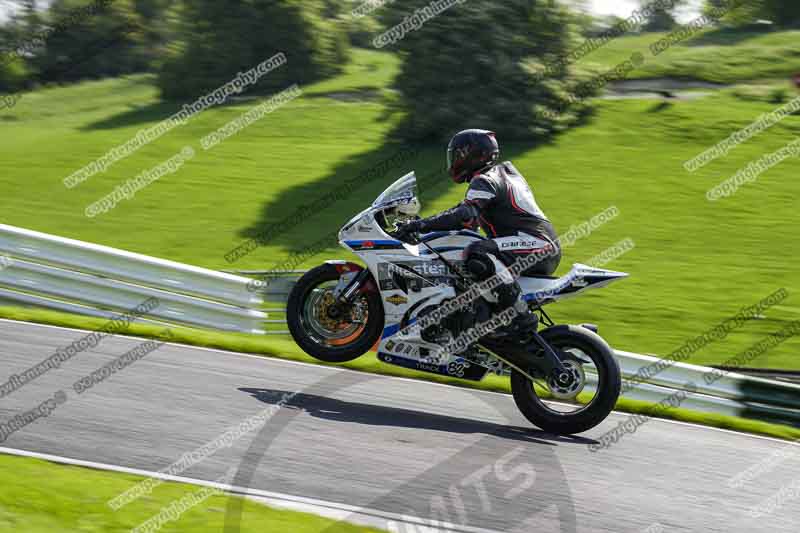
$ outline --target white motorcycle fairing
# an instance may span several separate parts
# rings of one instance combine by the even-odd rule
[[[481,380],[490,368],[470,363],[459,354],[442,353],[441,347],[448,340],[445,331],[439,344],[423,338],[419,328],[410,328],[422,315],[435,309],[445,301],[457,297],[454,285],[459,273],[451,271],[450,264],[457,270],[462,266],[464,249],[475,241],[485,239],[478,233],[464,230],[432,233],[422,236],[420,244],[408,244],[393,238],[386,232],[393,224],[391,217],[401,220],[417,215],[420,207],[416,192],[416,177],[413,171],[395,182],[380,195],[371,206],[350,220],[339,233],[339,242],[355,253],[365,262],[379,289],[385,315],[384,329],[378,348],[378,358],[385,362],[413,369],[472,380]],[[523,277],[519,279],[524,298],[534,308],[575,295],[591,288],[602,287],[628,274],[577,264],[562,278],[542,277]],[[491,368],[500,373],[502,368]]]

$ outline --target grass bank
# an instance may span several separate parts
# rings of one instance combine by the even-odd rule
[[[800,31],[763,32],[717,29],[705,31],[670,47],[666,51],[654,56],[649,47],[667,36],[669,32],[660,32],[631,35],[612,40],[599,49],[587,55],[577,63],[578,67],[597,69],[609,69],[627,59],[636,51],[645,55],[645,63],[630,74],[628,79],[657,78],[672,78],[730,84],[753,80],[774,79],[788,80],[800,71],[800,48],[796,45],[800,37]]]
[[[0,455],[0,482],[4,490],[0,491],[0,532],[49,533],[53,531],[92,533],[128,532],[154,517],[177,502],[200,501],[178,517],[177,521],[168,521],[160,530],[166,532],[218,533],[225,528],[226,509],[229,498],[240,498],[219,493],[202,498],[211,489],[170,482],[161,483],[149,496],[140,498],[117,511],[111,509],[106,503],[145,478],[132,475],[52,463],[37,459]],[[312,515],[275,509],[244,499],[239,532],[280,531],[302,533],[328,532],[343,533],[379,533],[377,529],[355,526]]]

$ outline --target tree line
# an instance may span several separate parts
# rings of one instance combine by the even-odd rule
[[[421,138],[444,135],[468,121],[473,124],[498,124],[508,138],[545,138],[579,120],[587,112],[586,102],[567,98],[578,87],[586,87],[586,79],[564,60],[585,38],[602,32],[619,21],[590,16],[585,0],[406,0],[402,2],[371,0],[53,0],[45,10],[38,0],[3,1],[17,5],[12,17],[0,26],[0,95],[27,90],[41,84],[64,83],[144,72],[153,73],[164,100],[189,100],[214,89],[275,54],[284,53],[288,63],[258,81],[248,92],[262,95],[294,83],[305,84],[341,73],[347,64],[353,47],[376,48],[376,38],[383,37],[381,51],[401,55],[401,72],[395,81],[399,106],[408,115],[399,132],[405,137]],[[727,8],[721,24],[735,28],[751,26],[757,21],[770,21],[775,28],[800,27],[800,3],[796,0],[706,0],[706,8]],[[676,14],[685,0],[641,0],[648,18],[636,31],[665,31],[676,25]]]

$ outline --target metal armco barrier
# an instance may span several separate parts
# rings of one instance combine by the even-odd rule
[[[750,376],[734,372],[678,362],[672,362],[662,370],[650,374],[641,382],[636,381],[637,372],[663,360],[657,357],[622,351],[615,351],[623,376],[623,396],[644,401],[658,402],[677,391],[687,391],[691,382],[696,386],[696,392],[688,392],[680,407],[692,410],[737,416],[800,427],[800,385]]]
[[[271,302],[285,303],[296,281],[307,271],[303,270],[284,270],[262,271],[236,271],[231,273],[239,275],[248,276],[264,281],[265,286],[259,290],[260,293],[265,300]]]
[[[160,305],[141,318],[147,321],[188,325],[230,331],[263,334],[267,315],[260,309],[264,298],[248,289],[249,278],[242,277],[107,247],[0,224],[0,255],[8,257],[0,271],[0,299],[13,302],[92,316],[106,317],[128,311],[149,298],[158,298]]]

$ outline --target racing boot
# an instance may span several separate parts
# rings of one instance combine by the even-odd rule
[[[527,343],[532,333],[537,331],[538,323],[538,316],[529,309],[527,302],[520,298],[521,292],[519,285],[516,282],[512,284],[505,284],[497,289],[497,296],[499,312],[503,312],[513,306],[516,312],[516,314],[511,323],[496,330],[486,337],[497,339],[511,340],[523,343]]]

